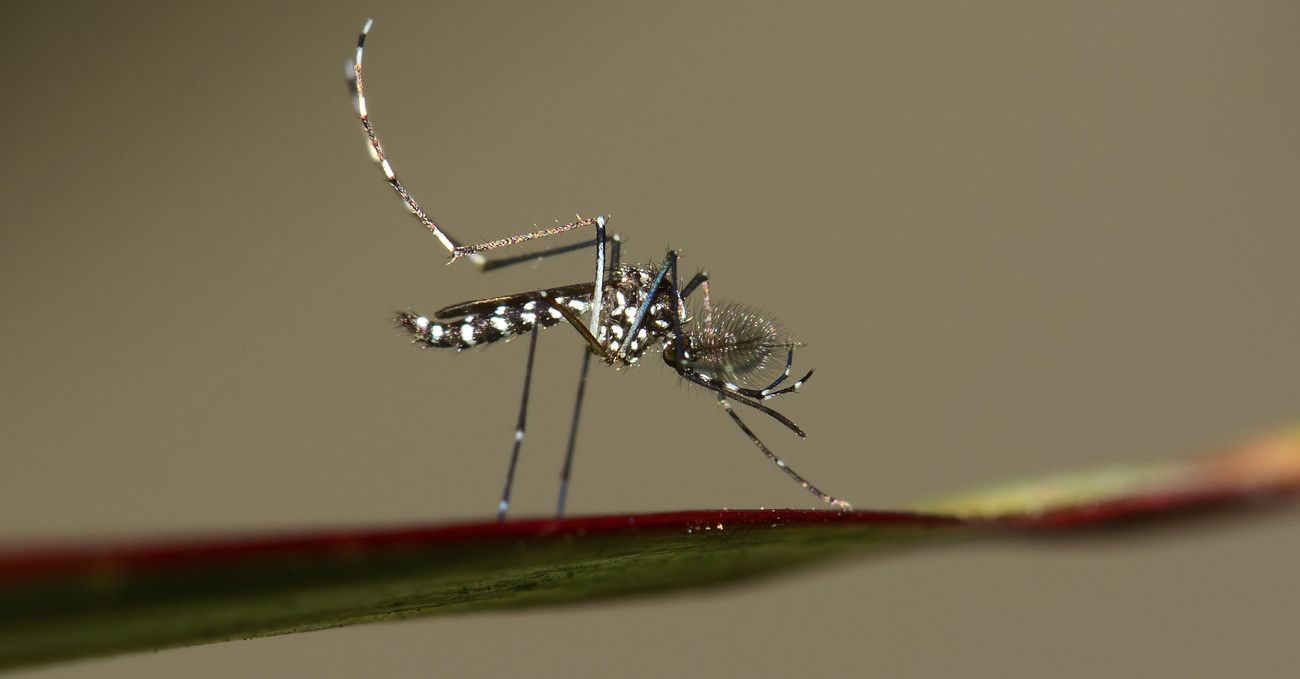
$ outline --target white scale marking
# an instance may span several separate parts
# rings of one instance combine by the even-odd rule
[[[472,325],[467,323],[461,326],[461,337],[464,344],[472,346],[476,343],[474,336],[474,329]]]

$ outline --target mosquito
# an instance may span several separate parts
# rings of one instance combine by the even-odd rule
[[[680,286],[678,272],[679,251],[669,250],[661,263],[626,264],[621,261],[621,236],[607,233],[607,216],[579,218],[569,223],[473,245],[462,245],[432,220],[397,177],[369,118],[362,67],[365,41],[374,20],[367,20],[358,38],[354,60],[348,64],[348,80],[356,111],[373,159],[405,206],[450,254],[449,263],[466,258],[483,271],[592,247],[595,252],[595,276],[591,281],[459,303],[441,309],[428,316],[400,311],[395,320],[420,345],[459,351],[527,335],[529,339],[521,403],[503,489],[497,512],[499,521],[506,518],[525,429],[537,337],[542,328],[568,324],[585,343],[557,504],[557,518],[564,515],[580,417],[592,356],[617,369],[633,366],[649,351],[659,351],[664,362],[684,380],[713,393],[721,407],[751,442],[780,470],[819,499],[842,512],[852,509],[848,503],[825,493],[782,461],[746,424],[731,405],[740,404],[772,418],[803,439],[805,432],[789,419],[765,404],[771,399],[798,391],[814,372],[810,371],[788,385],[797,343],[784,335],[778,323],[742,305],[711,303],[708,273],[700,272]],[[488,258],[485,253],[589,227],[595,230],[595,239],[517,256]],[[745,381],[754,379],[765,387],[746,386]]]

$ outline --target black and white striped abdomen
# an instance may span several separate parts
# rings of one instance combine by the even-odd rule
[[[400,312],[397,317],[398,324],[412,333],[415,342],[426,346],[461,350],[505,340],[529,333],[535,324],[539,324],[543,329],[563,322],[563,316],[559,311],[544,303],[535,300],[519,304],[498,306],[491,313],[468,315],[454,320],[434,320],[409,312]],[[575,313],[584,314],[590,309],[590,300],[579,298],[556,297],[553,301],[573,309]]]

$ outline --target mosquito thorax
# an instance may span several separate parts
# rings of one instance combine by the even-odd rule
[[[605,349],[608,363],[635,364],[647,350],[658,345],[670,343],[672,336],[672,300],[667,286],[654,291],[654,297],[645,312],[645,317],[633,337],[632,329],[641,310],[650,294],[657,268],[653,265],[638,266],[624,265],[617,268],[607,280],[604,291],[601,317],[596,336],[598,343]]]

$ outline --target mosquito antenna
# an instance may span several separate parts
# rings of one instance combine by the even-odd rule
[[[842,511],[851,511],[852,507],[848,502],[836,498],[821,490],[791,468],[765,445],[732,409],[726,398],[719,394],[718,401],[732,419],[746,435],[765,455],[771,461],[784,473],[811,493],[826,503],[836,507]]]

